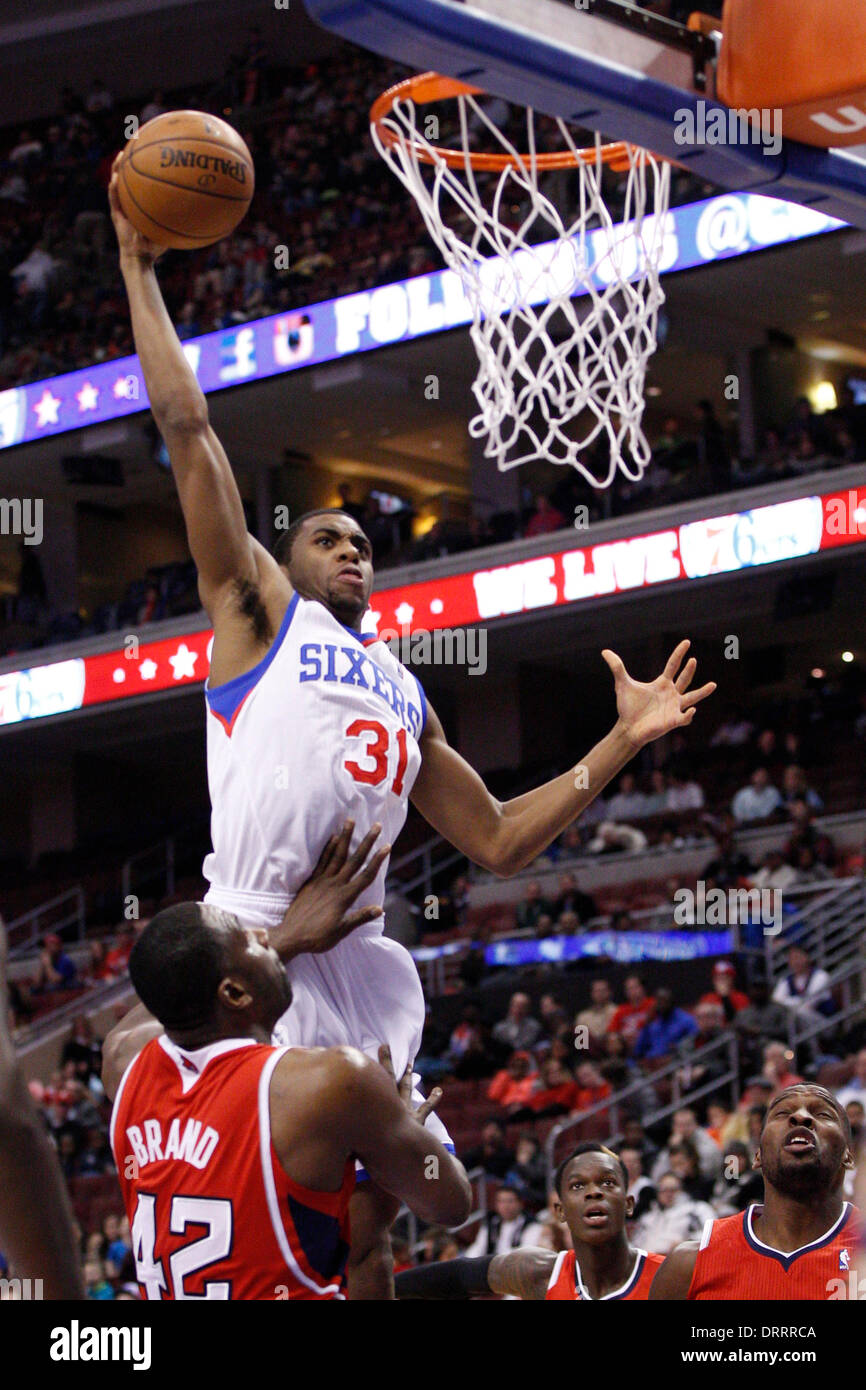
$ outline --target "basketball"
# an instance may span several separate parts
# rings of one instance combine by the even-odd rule
[[[222,119],[193,109],[164,113],[145,123],[128,143],[119,168],[119,194],[122,211],[139,232],[160,245],[178,249],[193,249],[208,246],[232,232],[247,212],[254,190],[254,167],[251,155],[241,136]]]

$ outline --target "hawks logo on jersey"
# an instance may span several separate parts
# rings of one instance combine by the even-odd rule
[[[546,1295],[546,1301],[592,1301],[584,1282],[574,1250],[560,1253],[554,1268]],[[620,1288],[605,1295],[601,1301],[625,1300],[636,1301],[646,1301],[655,1275],[664,1257],[637,1249],[633,1270]]]
[[[766,1245],[754,1234],[755,1219],[762,1209],[752,1205],[745,1213],[706,1222],[688,1295],[689,1300],[825,1300],[850,1251],[858,1246],[861,1220],[859,1211],[846,1201],[837,1220],[824,1235],[795,1251],[785,1254]]]
[[[132,1237],[137,1279],[147,1300],[282,1299],[341,1299],[348,1246],[348,1201],[354,1186],[354,1164],[348,1161],[341,1190],[333,1193],[312,1191],[294,1182],[282,1169],[271,1144],[269,1097],[271,1076],[285,1049],[262,1046],[249,1039],[231,1039],[191,1052],[182,1051],[164,1036],[147,1044],[125,1073],[117,1093],[111,1124],[111,1142]]]

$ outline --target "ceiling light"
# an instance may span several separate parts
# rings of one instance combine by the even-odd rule
[[[850,650],[846,650],[841,653],[841,658],[844,663],[849,664],[854,661],[854,654]]]

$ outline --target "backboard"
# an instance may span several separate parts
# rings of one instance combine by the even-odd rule
[[[866,229],[866,160],[861,149],[823,150],[785,139],[776,153],[759,143],[679,143],[677,134],[688,115],[705,128],[714,110],[721,122],[729,110],[715,99],[715,72],[720,36],[658,18],[623,0],[416,0],[304,0],[308,11],[320,24],[353,43],[385,55],[419,72],[431,69],[466,82],[495,95],[601,133],[611,140],[626,140],[676,161],[710,184],[729,190],[756,192],[802,204]]]

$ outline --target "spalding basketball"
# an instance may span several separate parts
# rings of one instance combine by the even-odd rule
[[[249,150],[240,135],[221,118],[193,110],[164,113],[145,123],[127,145],[118,169],[120,206],[124,214],[140,233],[163,246],[188,250],[208,246],[232,232],[247,212],[254,190],[254,166]]]

